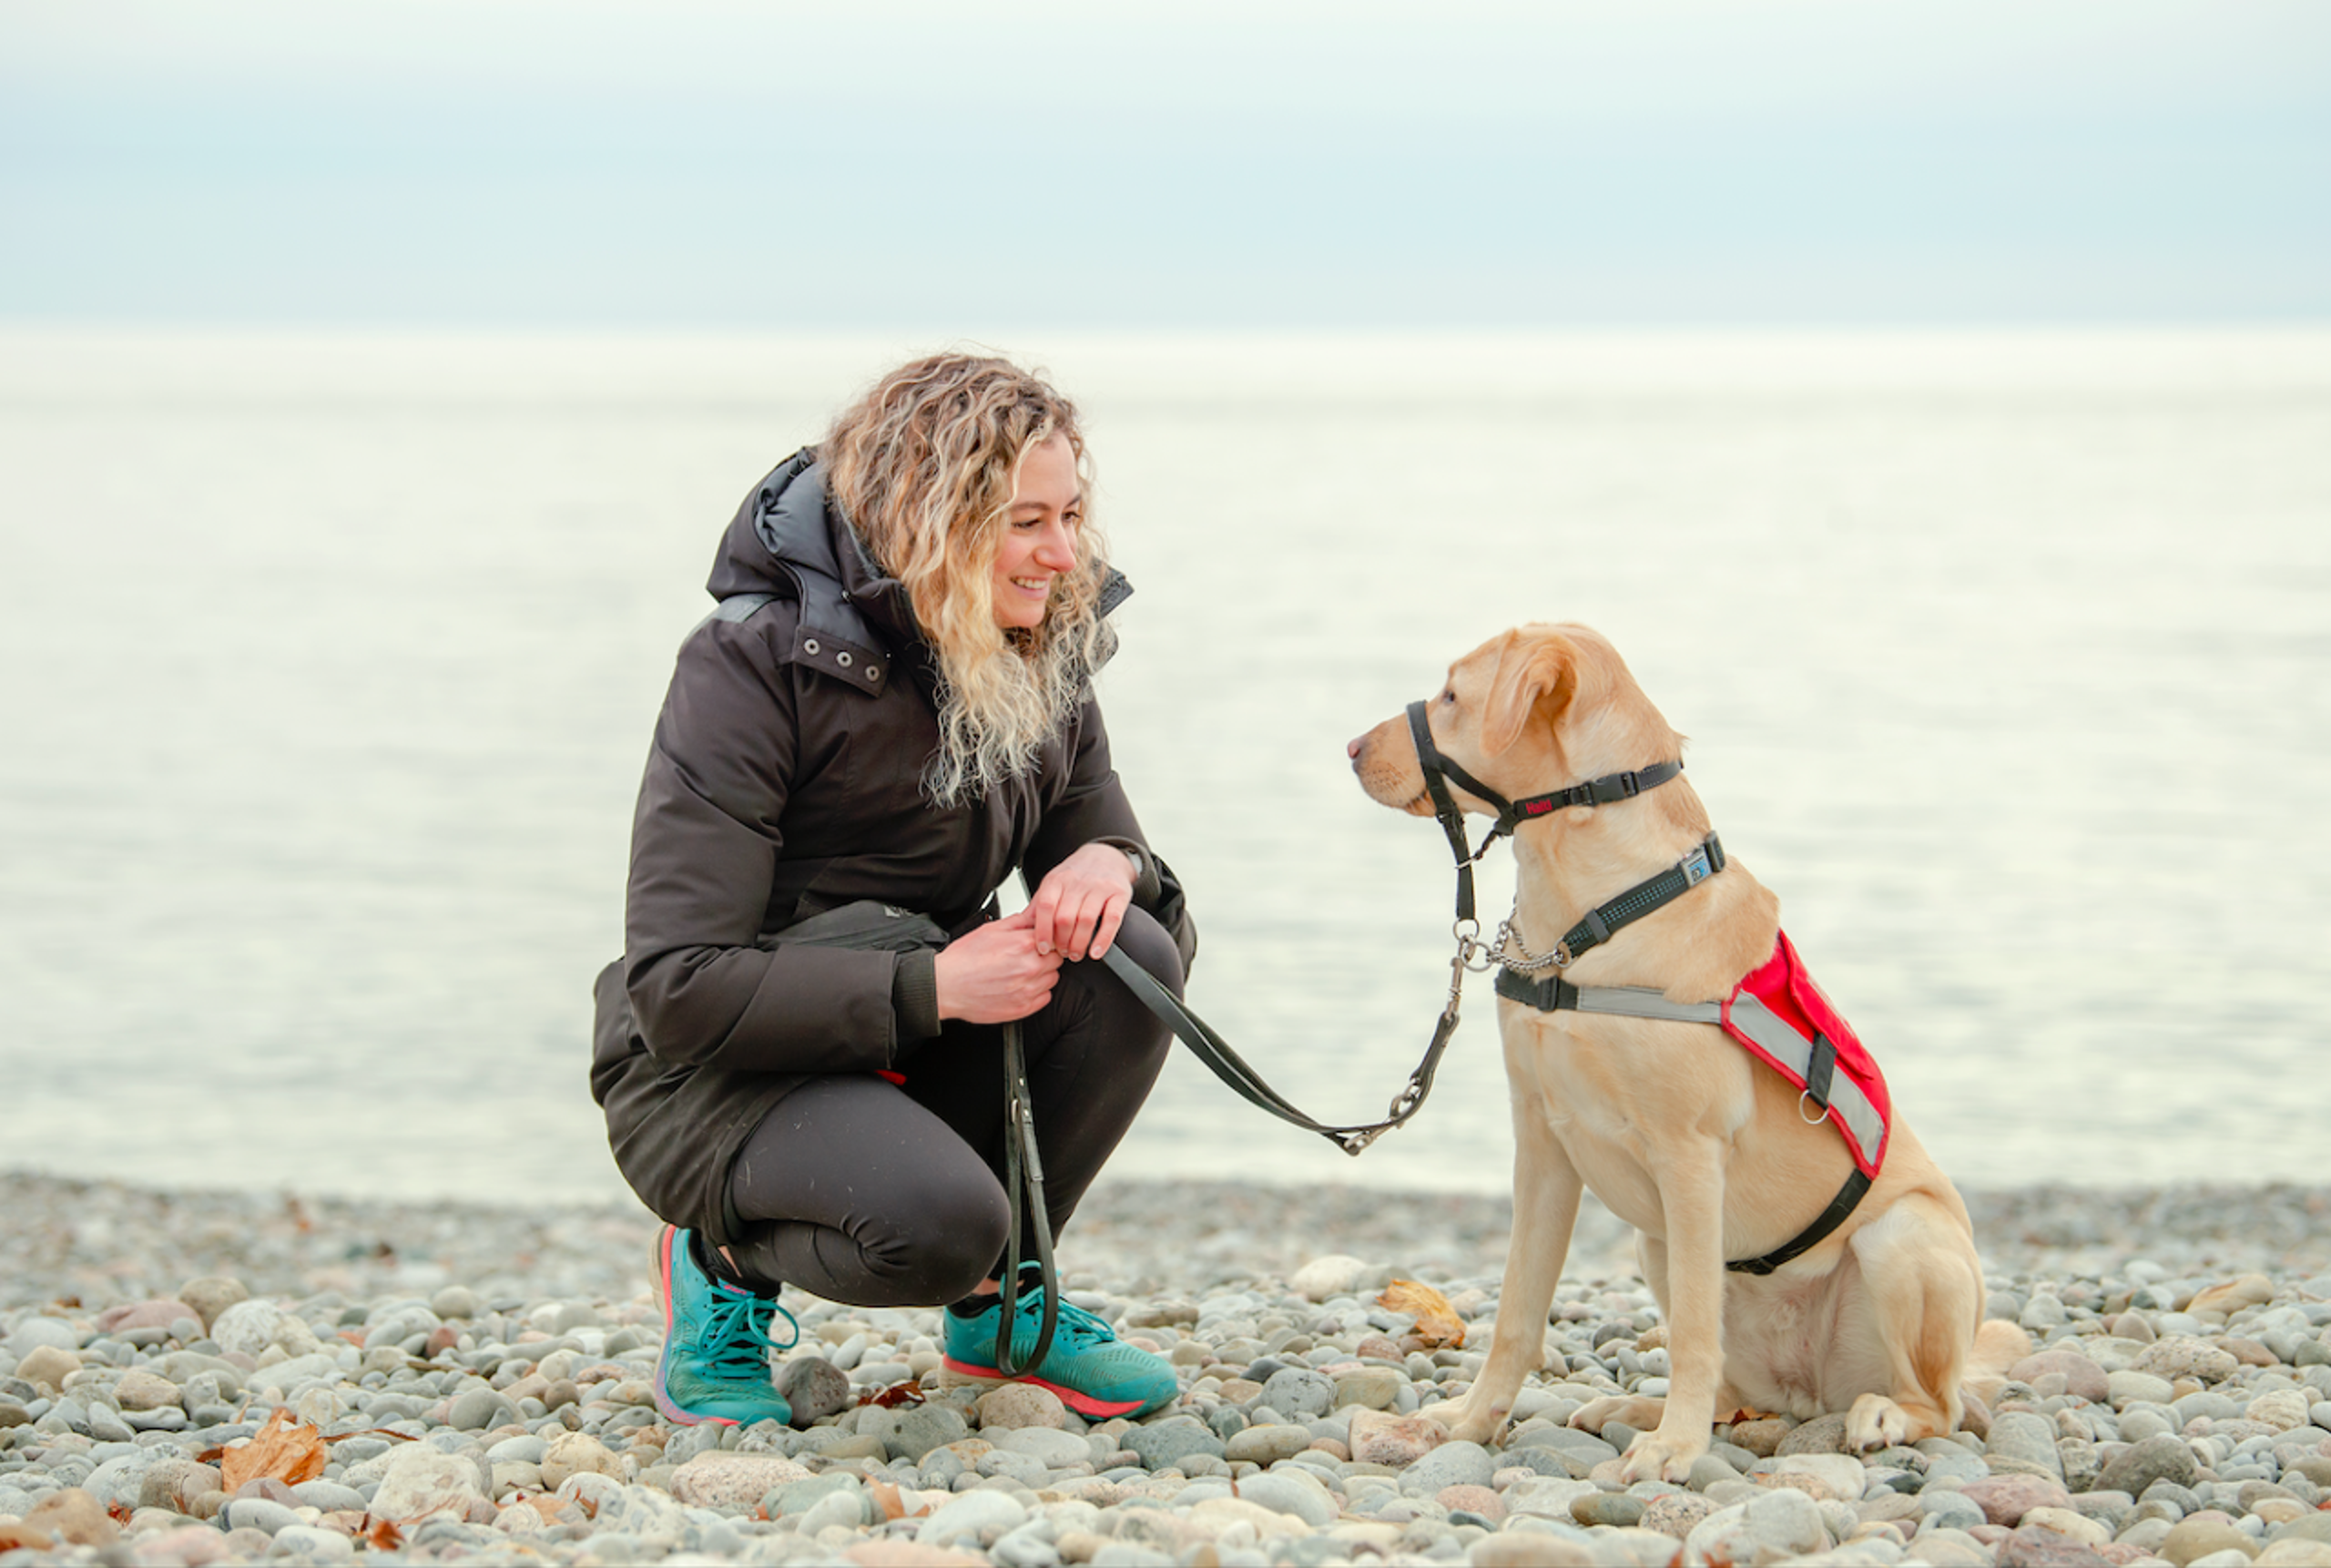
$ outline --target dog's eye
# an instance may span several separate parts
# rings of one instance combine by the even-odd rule
[[[1440,695],[1440,700],[1445,703],[1453,704],[1457,699],[1452,688],[1445,688]]]

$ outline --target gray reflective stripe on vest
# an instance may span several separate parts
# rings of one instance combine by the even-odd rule
[[[1812,1063],[1813,1044],[1745,990],[1733,997],[1730,1023],[1789,1072],[1801,1084],[1806,1079]],[[1829,1089],[1829,1114],[1858,1147],[1869,1166],[1876,1166],[1885,1136],[1885,1124],[1860,1087],[1844,1074],[1833,1075]]]
[[[1722,1007],[1720,1003],[1675,1003],[1654,989],[1633,987],[1576,987],[1576,1012],[1674,1022],[1722,1023]]]
[[[1722,1003],[1675,1003],[1656,990],[1634,987],[1575,987],[1576,1012],[1665,1021],[1723,1024]],[[1733,999],[1732,1024],[1779,1064],[1801,1084],[1807,1081],[1814,1046],[1750,993],[1743,991]],[[1884,1123],[1860,1087],[1843,1074],[1834,1074],[1829,1087],[1829,1111],[1872,1166],[1877,1163],[1885,1134]]]

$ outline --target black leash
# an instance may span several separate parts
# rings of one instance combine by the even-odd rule
[[[1378,1137],[1410,1119],[1423,1105],[1445,1048],[1457,1025],[1463,966],[1462,955],[1454,965],[1449,999],[1422,1060],[1390,1105],[1385,1120],[1362,1125],[1335,1126],[1316,1121],[1271,1087],[1222,1037],[1116,945],[1112,945],[1101,960],[1155,1015],[1158,1016],[1218,1079],[1254,1105],[1283,1121],[1327,1137],[1349,1155],[1358,1156]]]
[[[1047,1355],[1058,1323],[1057,1278],[1020,1023],[1011,1022],[1002,1026],[1006,1083],[1005,1187],[1012,1205],[1003,1274],[1000,1281],[1001,1312],[995,1351],[995,1367],[1005,1377],[1018,1377],[1042,1365]],[[1023,1212],[1041,1279],[1042,1314],[1038,1336],[1031,1354],[1023,1361],[1014,1356],[1012,1342],[1020,1295]]]

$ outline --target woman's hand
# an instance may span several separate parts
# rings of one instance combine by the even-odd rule
[[[1057,952],[1073,961],[1103,955],[1114,941],[1133,896],[1134,869],[1126,852],[1117,847],[1097,842],[1085,844],[1054,867],[1043,880],[1025,911],[1033,918],[1033,935],[1039,951]]]
[[[933,961],[939,1017],[987,1024],[1016,1021],[1032,1015],[1047,1003],[1063,961],[1057,950],[1038,947],[1032,910],[1025,910],[980,926],[941,949]]]

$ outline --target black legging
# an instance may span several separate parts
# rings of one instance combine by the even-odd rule
[[[932,1306],[966,1298],[1001,1267],[1011,1208],[1002,1184],[1005,1132],[1002,1028],[951,1022],[902,1062],[903,1088],[868,1073],[821,1074],[787,1095],[747,1140],[730,1173],[730,1199],[743,1227],[729,1252],[744,1283],[767,1294],[788,1283],[826,1299],[859,1306]],[[1050,1223],[1057,1235],[1134,1119],[1164,1064],[1171,1033],[1096,961],[1064,964],[1048,1004],[1021,1024]],[[1116,942],[1178,995],[1184,982],[1178,953],[1167,932],[1141,909],[1129,909]]]

